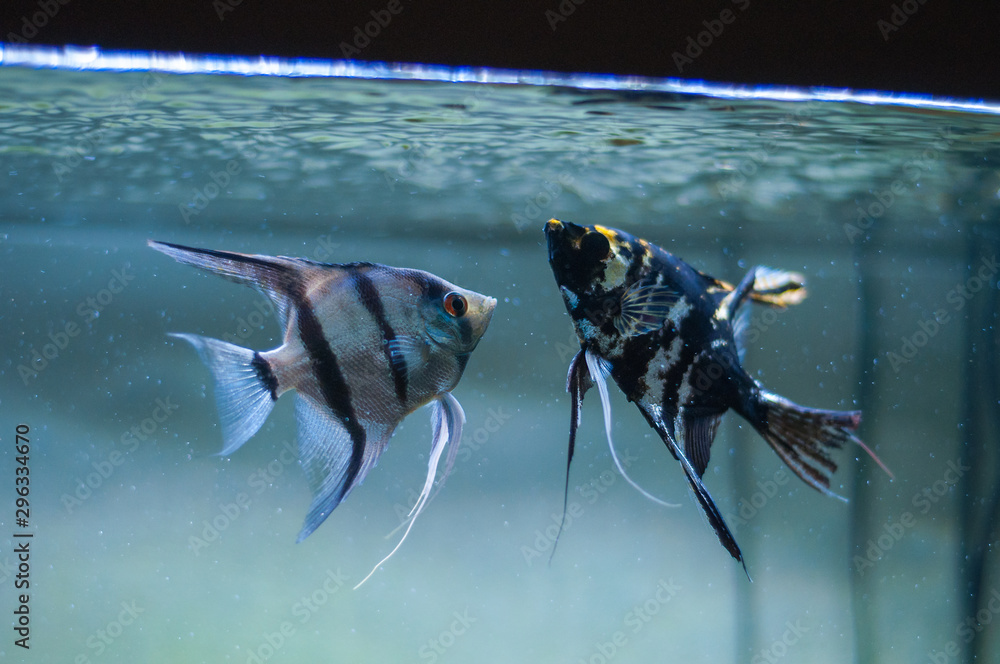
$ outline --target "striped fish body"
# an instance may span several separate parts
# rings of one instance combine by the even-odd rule
[[[701,479],[709,462],[710,449],[723,413],[732,408],[749,422],[801,479],[820,491],[833,496],[829,486],[836,465],[827,451],[852,441],[869,450],[851,433],[860,423],[860,413],[804,408],[766,390],[742,368],[743,338],[750,301],[781,308],[800,302],[806,295],[803,276],[764,268],[753,268],[737,286],[706,275],[656,245],[617,230],[599,226],[585,227],[552,219],[545,226],[550,264],[582,347],[571,364],[568,381],[572,404],[569,459],[571,463],[583,395],[593,384],[599,388],[604,406],[607,434],[611,443],[610,409],[605,382],[608,375],[639,409],[681,465],[698,501],[722,543],[735,559],[743,563],[742,553]]]
[[[284,333],[282,346],[262,353],[198,335],[177,334],[195,347],[214,375],[216,396],[224,442],[222,455],[234,452],[259,430],[280,395],[295,390],[300,461],[313,492],[313,501],[298,540],[312,533],[375,465],[397,425],[408,414],[430,402],[434,435],[427,478],[409,525],[425,505],[443,449],[449,445],[448,466],[454,461],[465,415],[451,393],[460,380],[470,356],[489,324],[497,300],[454,285],[428,272],[367,263],[325,264],[302,259],[223,252],[150,241],[149,246],[175,259],[257,289],[273,301]]]
[[[467,299],[482,297],[423,272],[366,264],[308,268],[316,271],[298,306],[291,309],[282,347],[259,354],[275,376],[275,397],[292,389],[318,403],[330,404],[332,408],[372,423],[396,423],[440,394],[451,391],[458,384],[471,352],[486,328],[474,329],[471,315],[456,325],[454,345],[421,342],[420,336],[428,323],[424,303],[429,300],[442,300],[446,293],[463,293]],[[315,370],[335,360],[340,377],[330,380],[333,369]],[[333,355],[326,356],[324,342]]]
[[[627,398],[649,412],[662,411],[664,421],[670,424],[681,406],[720,413],[746,399],[741,393],[752,387],[752,383],[740,367],[732,326],[729,320],[717,315],[723,300],[732,288],[700,273],[684,262],[658,247],[623,233],[604,229],[619,247],[619,258],[600,274],[585,269],[573,255],[555,254],[553,264],[565,266],[560,272],[568,277],[560,289],[581,343],[608,363],[613,378]],[[691,377],[699,370],[713,365],[729,368],[729,380],[717,382],[711,390],[691,390]],[[608,238],[598,231],[598,238]]]

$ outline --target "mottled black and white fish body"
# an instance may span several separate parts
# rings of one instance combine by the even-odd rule
[[[255,288],[274,301],[284,333],[282,346],[260,353],[214,339],[185,334],[174,335],[192,343],[213,373],[224,444],[222,454],[232,454],[260,429],[278,398],[286,391],[295,390],[300,459],[314,497],[298,540],[312,533],[375,465],[397,425],[412,411],[430,402],[435,433],[425,489],[412,513],[410,526],[426,502],[443,448],[449,445],[448,468],[454,460],[465,414],[451,394],[488,325],[497,300],[459,287],[429,273],[369,263],[326,264],[293,258],[264,256],[200,249],[152,241],[149,246],[175,259]]]
[[[623,232],[601,226],[584,227],[552,219],[545,226],[550,264],[581,344],[581,351],[571,364],[568,385],[573,404],[568,465],[572,458],[582,399],[589,386],[595,383],[601,393],[609,442],[612,448],[609,402],[604,382],[609,375],[629,400],[634,403],[681,464],[699,503],[726,549],[742,563],[742,554],[701,479],[709,462],[710,448],[723,414],[731,408],[747,419],[800,477],[816,489],[831,495],[828,482],[836,467],[826,451],[851,441],[865,447],[851,432],[860,424],[860,412],[824,411],[800,407],[767,391],[742,368],[743,342],[749,301],[782,308],[800,302],[805,296],[804,279],[798,274],[755,267],[736,287],[702,273],[657,246]]]

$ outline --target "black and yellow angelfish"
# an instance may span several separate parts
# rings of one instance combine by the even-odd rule
[[[859,445],[888,472],[877,457],[852,433],[860,424],[862,412],[821,410],[801,407],[765,389],[741,367],[749,301],[782,308],[801,301],[806,295],[803,276],[764,268],[751,269],[737,287],[703,274],[656,245],[617,230],[597,225],[585,227],[552,219],[545,226],[550,264],[582,347],[571,363],[568,380],[572,408],[567,473],[571,464],[584,394],[591,385],[597,385],[603,403],[607,436],[614,455],[606,377],[611,376],[628,399],[634,403],[680,463],[699,503],[726,550],[746,567],[740,549],[701,479],[709,462],[710,449],[723,414],[731,408],[749,422],[803,481],[831,497],[830,480],[837,467],[828,452],[849,442]]]
[[[149,241],[151,247],[177,260],[258,289],[274,302],[284,336],[282,346],[263,353],[214,339],[188,334],[173,335],[192,343],[212,372],[224,444],[221,454],[232,454],[258,431],[282,393],[295,389],[300,461],[313,493],[313,501],[298,537],[300,541],[314,531],[374,467],[398,424],[411,412],[430,402],[434,436],[427,477],[405,533],[427,502],[442,452],[450,444],[445,477],[454,461],[465,417],[460,404],[451,394],[490,321],[497,300],[457,286],[427,272],[368,263],[324,264],[303,259],[224,252]]]

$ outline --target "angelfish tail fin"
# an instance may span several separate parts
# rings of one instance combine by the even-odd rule
[[[841,448],[848,442],[858,445],[893,479],[893,474],[871,449],[852,433],[861,423],[861,411],[839,411],[815,409],[800,406],[776,394],[762,391],[760,401],[763,414],[763,422],[755,423],[755,427],[780,457],[803,481],[824,494],[840,499],[845,500],[830,490],[830,480],[837,467],[828,450]]]
[[[227,342],[191,334],[170,334],[190,343],[211,371],[215,380],[215,394],[224,443],[219,455],[228,455],[236,450],[258,431],[271,411],[276,399],[277,382],[269,364],[256,352]]]

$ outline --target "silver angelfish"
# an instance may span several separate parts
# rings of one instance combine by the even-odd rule
[[[179,261],[253,287],[273,301],[284,334],[282,346],[263,353],[214,339],[188,334],[173,334],[193,345],[212,372],[224,444],[221,454],[231,455],[259,430],[281,394],[296,389],[299,456],[314,497],[297,541],[309,536],[366,476],[382,455],[395,428],[409,413],[430,402],[433,437],[427,476],[401,541],[359,585],[396,552],[429,499],[442,453],[448,447],[444,479],[454,463],[466,415],[452,393],[492,316],[497,300],[459,287],[427,272],[368,263],[326,264],[300,259],[200,249],[149,240],[149,246]]]

